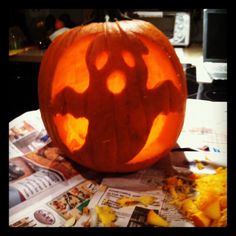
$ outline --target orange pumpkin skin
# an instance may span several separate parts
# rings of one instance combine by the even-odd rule
[[[165,35],[150,23],[139,20],[98,23],[92,23],[88,25],[75,27],[54,40],[47,50],[41,63],[38,84],[39,104],[43,122],[48,133],[54,143],[70,158],[81,165],[100,172],[129,172],[148,167],[167,154],[175,144],[181,131],[184,119],[187,93],[185,76],[181,65],[172,46]]]

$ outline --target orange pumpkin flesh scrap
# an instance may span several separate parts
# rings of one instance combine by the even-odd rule
[[[169,202],[176,206],[189,220],[193,221],[195,226],[204,227],[227,227],[227,168],[217,167],[215,175],[209,174],[192,174],[188,177],[190,181],[183,182],[180,178],[176,176],[170,177],[166,179],[166,183],[163,187],[163,189],[168,191],[171,195],[173,199]]]
[[[186,101],[186,83],[183,69],[175,52],[167,37],[151,24],[140,20],[129,21],[123,20],[114,22],[96,23],[76,27],[57,37],[48,48],[41,63],[38,86],[39,102],[42,119],[49,135],[58,147],[70,158],[82,165],[97,171],[106,172],[125,172],[134,171],[148,167],[167,154],[175,144],[183,125]]]

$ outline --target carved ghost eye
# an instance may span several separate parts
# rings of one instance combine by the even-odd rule
[[[95,60],[95,65],[98,71],[99,70],[100,70],[104,67],[108,60],[108,53],[105,51],[103,51],[99,54],[98,55]]]
[[[126,51],[122,51],[122,57],[125,63],[130,67],[134,67],[135,65],[135,60],[133,56],[130,52],[125,50]]]

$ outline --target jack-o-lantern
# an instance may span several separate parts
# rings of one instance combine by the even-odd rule
[[[97,171],[106,172],[128,172],[148,167],[167,154],[175,144],[182,128],[184,118],[186,101],[186,83],[183,69],[175,52],[167,37],[154,26],[147,22],[139,20],[118,20],[114,22],[93,23],[83,26],[75,27],[57,38],[48,48],[42,60],[39,76],[39,101],[42,118],[49,135],[58,147],[69,157],[79,164]]]

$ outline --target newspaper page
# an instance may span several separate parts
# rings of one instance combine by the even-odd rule
[[[227,157],[227,102],[214,102],[202,100],[187,99],[185,119],[183,128],[180,135],[178,139],[178,146],[182,148],[189,148],[199,150],[203,149],[212,152],[224,154]]]
[[[27,112],[16,118],[9,123],[9,158],[20,156],[31,152],[43,147],[51,141],[46,131],[43,123],[41,117],[40,110],[37,110],[33,111]]]
[[[94,209],[98,206],[108,206],[114,211],[117,218],[113,226],[120,227],[147,227],[149,226],[146,221],[149,210],[153,210],[164,218],[168,222],[170,227],[193,227],[192,223],[183,217],[173,205],[169,203],[171,198],[169,194],[161,189],[166,177],[176,174],[172,165],[170,156],[167,156],[154,165],[149,168],[145,169],[129,174],[125,174],[108,177],[104,177],[100,188],[96,193],[88,206],[92,212],[90,215],[83,215],[78,222],[76,226],[83,227],[89,225],[91,227],[100,227],[104,226],[98,219],[94,220],[93,214],[95,214]],[[144,199],[144,204],[142,201],[138,201],[134,204],[122,207],[118,204],[119,200],[123,198],[130,199]],[[145,204],[145,199],[150,199],[150,198],[154,199],[150,202]]]
[[[69,181],[59,184],[56,188],[52,188],[50,192],[44,198],[40,198],[32,204],[20,211],[14,214],[12,214],[9,220],[9,226],[12,227],[67,227],[71,226],[77,222],[80,218],[84,207],[86,207],[94,194],[97,190],[98,185],[96,182],[92,181],[76,176]]]
[[[22,156],[11,158],[9,162],[9,206],[10,208],[43,192],[57,184],[61,182],[66,181],[75,176],[79,174],[78,170],[74,167],[70,161],[64,156],[58,148],[53,146],[52,146],[51,142],[44,147],[34,152],[29,153]]]
[[[172,152],[167,156],[165,157],[156,164],[147,169],[141,170],[135,173],[104,177],[99,189],[95,194],[88,206],[91,214],[84,214],[80,219],[76,225],[78,227],[102,227],[106,226],[113,227],[151,227],[147,222],[147,216],[150,210],[154,211],[164,219],[169,227],[195,227],[195,225],[180,212],[176,206],[172,204],[172,197],[170,193],[164,190],[165,180],[169,177],[178,175],[176,176],[186,181],[186,177],[192,173],[201,174],[215,174],[218,167],[226,167],[226,161],[218,153],[194,152]],[[105,225],[98,216],[97,207],[103,207],[105,206],[109,206],[115,216],[115,221],[109,225]],[[120,206],[121,199],[126,200],[129,204]],[[204,167],[198,167],[200,162]],[[152,201],[149,201],[151,197]]]

